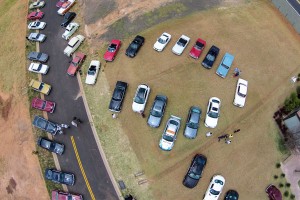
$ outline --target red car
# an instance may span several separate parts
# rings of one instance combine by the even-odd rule
[[[43,100],[36,97],[34,99],[33,97],[31,104],[32,108],[34,108],[44,111],[48,112],[53,113],[55,108],[55,102]]]
[[[282,195],[279,189],[275,186],[271,184],[272,185],[269,185],[266,189],[266,193],[267,193],[270,200],[282,200]]]
[[[108,61],[112,61],[114,60],[116,55],[119,50],[121,45],[121,41],[119,40],[112,40],[105,54],[104,55],[104,60]]]
[[[43,12],[39,11],[37,12],[31,12],[27,17],[27,19],[32,20],[40,19],[43,18],[44,14]]]
[[[71,76],[75,76],[77,72],[80,68],[86,57],[86,55],[80,52],[78,52],[74,54],[73,58],[69,67],[67,71],[67,74]]]
[[[192,48],[189,54],[192,58],[197,59],[199,58],[206,44],[206,41],[202,40],[203,39],[198,38],[195,44]]]
[[[82,195],[74,194],[66,193],[61,191],[55,190],[53,190],[52,193],[52,200],[83,200],[83,199]]]
[[[60,8],[61,6],[62,8],[63,3],[67,2],[69,0],[60,0],[56,3],[56,7]]]

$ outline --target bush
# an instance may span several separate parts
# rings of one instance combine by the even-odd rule
[[[283,173],[280,175],[283,179],[285,176],[285,174]]]
[[[281,164],[280,163],[276,163],[276,168],[280,168]]]
[[[272,176],[275,178],[273,179],[278,179],[278,176],[276,175]]]
[[[290,187],[292,185],[290,183],[286,183],[285,185],[286,187]]]
[[[295,195],[293,194],[291,194],[290,197],[290,199],[295,199]]]
[[[279,188],[282,188],[284,185],[281,183],[279,183]]]
[[[284,194],[285,197],[288,197],[289,196],[289,192],[287,191],[285,191]]]
[[[290,96],[290,97],[286,99],[284,103],[284,107],[285,111],[290,112],[296,108],[300,106],[300,100],[295,92],[293,92]]]
[[[300,97],[300,86],[297,86],[296,90],[298,98]]]

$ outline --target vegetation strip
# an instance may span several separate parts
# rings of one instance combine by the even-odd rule
[[[95,200],[95,198],[89,183],[87,178],[83,167],[78,153],[75,141],[73,136],[71,136],[72,146],[73,144],[74,151],[76,155],[77,160],[81,171],[87,186],[89,192],[91,196],[92,200]]]

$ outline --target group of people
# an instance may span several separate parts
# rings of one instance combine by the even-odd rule
[[[70,127],[68,124],[61,124],[57,126],[57,131],[59,134],[63,134],[63,132],[62,128],[65,128],[66,129]],[[75,117],[73,117],[73,120],[71,122],[72,125],[76,127],[78,127],[78,124],[82,123],[82,122],[79,118]]]
[[[219,142],[223,139],[224,139],[226,144],[230,144],[232,142],[231,139],[232,137],[233,139],[233,134],[224,134],[218,137],[218,142]],[[206,135],[206,137],[208,137],[212,136],[212,132],[207,132]],[[240,129],[235,129],[233,133],[236,133],[240,131]]]

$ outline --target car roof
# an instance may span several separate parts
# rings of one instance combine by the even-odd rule
[[[232,63],[234,59],[234,56],[228,53],[225,53],[223,60],[223,64],[227,66],[231,66]]]
[[[71,46],[72,46],[80,39],[77,37],[73,37],[69,42],[68,44]]]
[[[169,124],[167,129],[166,132],[167,135],[172,135],[172,136],[176,134],[176,132],[177,126],[173,124]]]

